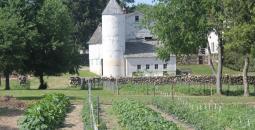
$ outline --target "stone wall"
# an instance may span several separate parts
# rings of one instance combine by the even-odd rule
[[[168,84],[177,82],[192,83],[202,83],[215,84],[216,80],[215,77],[209,76],[175,76],[173,77],[134,77],[130,78],[126,77],[127,78],[121,78],[117,79],[119,84],[125,84],[129,83],[138,84]],[[243,83],[243,81],[242,76],[223,76],[223,79],[222,77],[223,84],[229,84],[242,85]],[[249,77],[248,78],[249,84],[255,84],[255,76],[251,76]],[[116,82],[114,78],[102,78],[102,81],[112,81]]]

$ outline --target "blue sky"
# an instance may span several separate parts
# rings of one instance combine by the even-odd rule
[[[152,1],[154,0],[135,0],[135,4],[141,3],[152,4]]]

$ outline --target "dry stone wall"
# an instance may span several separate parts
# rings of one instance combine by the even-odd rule
[[[138,84],[161,84],[180,83],[202,83],[215,84],[216,80],[215,77],[211,76],[173,76],[171,77],[128,77],[118,78],[117,80],[119,84],[125,84],[129,83]],[[222,78],[223,84],[227,84],[242,85],[243,83],[243,77],[241,76],[223,76]],[[251,84],[255,85],[255,76],[252,76],[248,77],[249,84]],[[116,79],[112,78],[103,78],[100,80],[105,81],[115,81],[116,83]]]

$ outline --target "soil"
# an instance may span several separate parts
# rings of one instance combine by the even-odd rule
[[[28,105],[27,103],[17,100],[13,97],[9,96],[4,96],[6,97],[0,97],[0,130],[18,130],[18,127],[17,122],[20,118],[24,112],[24,111]]]
[[[191,125],[183,122],[177,119],[178,118],[174,116],[161,111],[161,110],[157,108],[154,106],[147,106],[156,112],[161,114],[162,117],[169,121],[172,121],[173,122],[178,126],[186,130],[195,130],[195,128]]]
[[[81,117],[82,109],[83,106],[79,104],[73,104],[71,107],[71,111],[67,114],[63,127],[58,130],[84,130],[84,125],[82,121],[82,115]]]
[[[120,126],[119,125],[117,119],[117,118],[114,114],[114,113],[112,109],[112,105],[101,104],[100,107],[100,116],[102,119],[106,124],[108,130],[121,130],[125,129]]]

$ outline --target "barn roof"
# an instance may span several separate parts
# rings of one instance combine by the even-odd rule
[[[125,55],[125,57],[156,57],[155,49],[156,47],[155,48],[156,44],[156,41],[138,41],[134,42],[126,42]]]
[[[103,25],[99,24],[96,30],[93,34],[89,41],[88,40],[88,44],[101,44],[102,42],[102,26]]]
[[[115,1],[117,0],[110,0],[103,12],[102,14],[105,15],[113,15],[120,14],[124,14],[122,9],[120,5]]]

